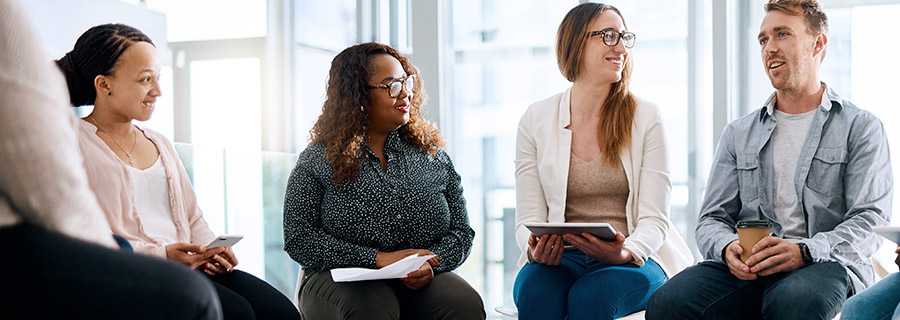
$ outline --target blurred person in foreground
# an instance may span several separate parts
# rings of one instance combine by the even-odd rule
[[[0,0],[0,254],[3,258],[0,268],[0,317],[38,319],[221,319],[219,301],[210,283],[201,276],[178,264],[115,250],[116,246],[109,225],[88,184],[76,134],[76,119],[66,98],[66,86],[59,72],[46,60],[24,11],[17,1]]]

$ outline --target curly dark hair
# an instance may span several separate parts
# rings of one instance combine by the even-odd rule
[[[371,101],[368,84],[369,77],[376,72],[372,62],[377,55],[386,54],[397,59],[407,74],[417,74],[418,70],[406,57],[390,46],[373,42],[354,45],[344,50],[333,59],[330,70],[326,92],[327,97],[322,109],[322,113],[311,130],[311,142],[321,142],[325,144],[325,155],[333,170],[333,182],[339,187],[345,179],[354,179],[358,175],[364,156],[361,145],[364,140],[367,126],[367,111],[361,111],[359,106],[368,106]],[[433,155],[445,144],[443,138],[435,125],[422,117],[421,112],[427,98],[421,78],[417,76],[410,101],[409,121],[399,129],[399,135],[406,142]]]

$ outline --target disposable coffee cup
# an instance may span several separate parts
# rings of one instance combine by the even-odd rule
[[[768,221],[764,220],[746,220],[742,221],[739,221],[736,226],[738,233],[738,240],[743,252],[741,255],[741,260],[745,262],[752,255],[751,250],[756,243],[770,233],[770,229]]]

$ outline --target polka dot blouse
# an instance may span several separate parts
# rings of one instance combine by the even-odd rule
[[[376,268],[375,260],[377,251],[387,252],[408,249],[427,249],[440,256],[440,265],[434,268],[435,273],[453,270],[462,264],[469,255],[475,231],[469,225],[460,177],[455,170],[449,157],[442,149],[435,157],[407,143],[394,131],[388,136],[383,152],[387,160],[387,170],[382,170],[380,161],[367,146],[363,146],[365,157],[357,178],[345,180],[342,186],[336,186],[332,181],[332,168],[324,156],[325,143],[311,143],[301,154],[288,182],[284,208],[284,221],[285,251],[304,268],[320,271],[343,267]]]

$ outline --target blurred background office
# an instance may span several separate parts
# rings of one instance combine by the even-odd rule
[[[430,98],[425,117],[436,122],[449,141],[448,149],[463,179],[471,223],[477,234],[470,259],[458,270],[485,298],[485,306],[512,305],[511,293],[519,251],[513,238],[515,208],[513,158],[517,122],[528,105],[570,86],[557,69],[553,45],[557,26],[566,12],[580,0],[30,0],[23,2],[42,38],[48,61],[63,56],[84,30],[101,23],[120,22],[136,26],[155,40],[163,60],[162,93],[152,119],[143,124],[173,139],[193,181],[205,217],[216,233],[242,233],[246,238],[235,247],[243,269],[270,282],[289,297],[293,297],[298,267],[282,250],[282,206],[286,181],[300,151],[306,147],[309,130],[321,111],[330,60],[343,48],[358,42],[376,41],[392,45],[408,55],[420,69]],[[610,0],[629,17],[628,27],[638,38],[631,57],[637,61],[631,91],[661,106],[669,146],[673,183],[671,219],[693,248],[693,230],[717,139],[726,123],[759,107],[774,90],[763,72],[757,37],[765,0]],[[828,49],[821,78],[845,98],[881,117],[891,142],[900,143],[898,85],[900,42],[893,40],[900,29],[900,0],[822,0],[831,25]],[[888,271],[895,271],[893,245],[885,245],[877,258]],[[896,174],[900,155],[894,150],[893,161]]]

